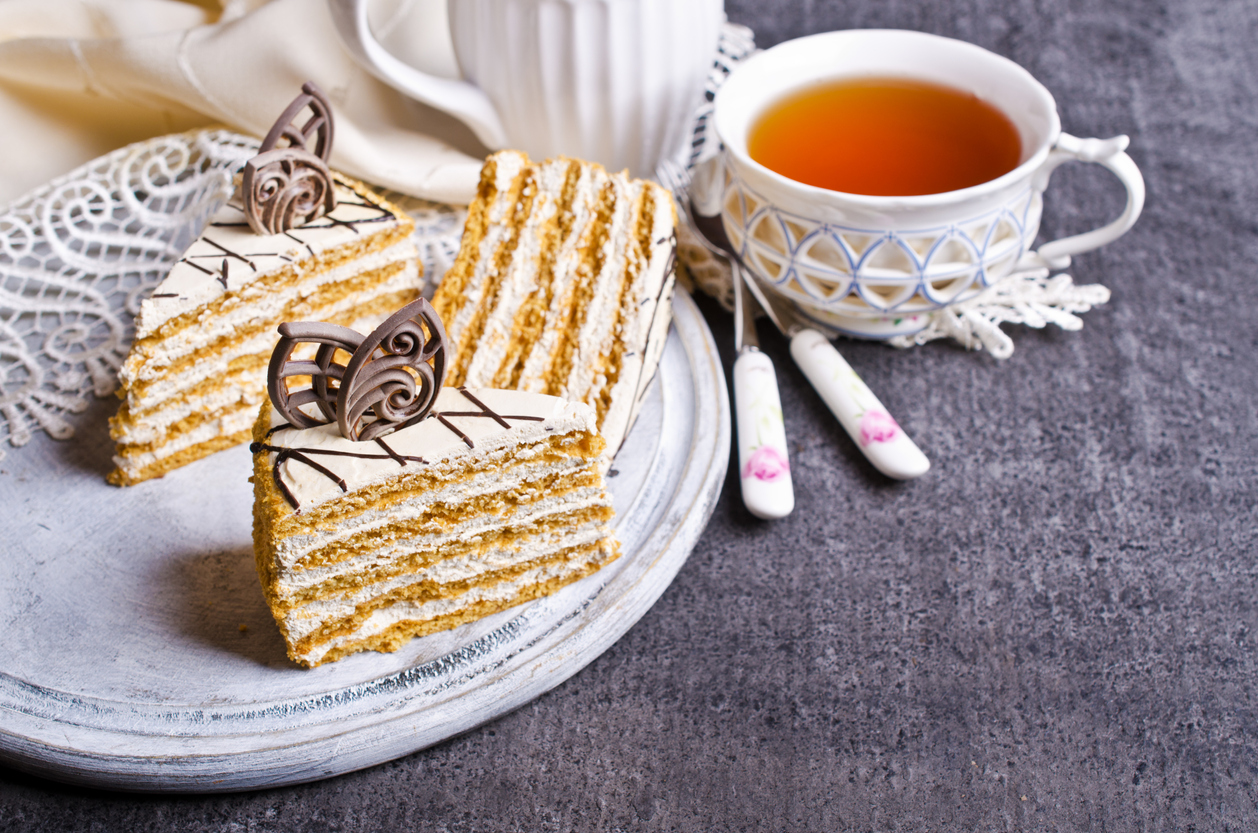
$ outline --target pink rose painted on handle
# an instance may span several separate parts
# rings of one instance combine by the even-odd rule
[[[879,410],[870,410],[865,412],[860,421],[860,445],[865,446],[875,442],[881,443],[890,441],[899,433],[900,429],[896,421],[886,412]]]
[[[741,478],[755,477],[761,481],[774,482],[787,475],[790,469],[789,463],[784,453],[769,445],[762,445],[752,453],[741,473]]]

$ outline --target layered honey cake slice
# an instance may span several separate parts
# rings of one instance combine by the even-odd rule
[[[607,171],[597,164],[562,158],[535,163],[518,151],[501,151],[486,159],[475,201],[471,204],[459,255],[434,294],[433,305],[446,323],[454,353],[446,380],[447,384],[516,389],[551,394],[590,405],[608,445],[604,468],[630,428],[660,358],[669,325],[676,258],[675,213],[671,193],[656,184]]]
[[[120,373],[122,404],[110,427],[117,448],[110,483],[127,486],[158,476],[219,450],[247,441],[266,390],[265,375],[277,325],[285,320],[306,319],[344,324],[377,323],[398,307],[419,296],[421,277],[411,218],[358,182],[328,171],[319,156],[294,146],[264,152],[247,165],[239,194],[212,217],[204,231],[140,308],[134,341]],[[318,100],[309,92],[293,104],[311,105],[319,114]],[[311,168],[321,181],[312,186]],[[280,117],[286,126],[292,114]]]
[[[359,338],[355,332],[287,326],[272,365],[272,401],[264,404],[254,430],[255,552],[262,587],[294,662],[311,667],[363,650],[394,651],[409,639],[463,624],[553,592],[617,558],[620,549],[609,528],[614,512],[597,463],[605,445],[590,407],[538,393],[488,389],[438,388],[408,370],[409,382],[387,369],[397,338]],[[314,363],[286,360],[296,340],[305,337],[324,345]],[[307,375],[321,393],[289,394],[285,380]],[[393,331],[413,318],[421,300],[380,326]],[[384,417],[400,401],[428,406]],[[337,365],[333,357],[352,354],[349,364]]]

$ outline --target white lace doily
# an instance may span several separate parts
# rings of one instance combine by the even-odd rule
[[[999,326],[1006,323],[1042,328],[1051,323],[1067,330],[1080,330],[1084,324],[1078,315],[1109,301],[1110,291],[1102,285],[1075,285],[1069,275],[1062,273],[1051,277],[1048,269],[1038,268],[1017,271],[997,282],[970,300],[948,306],[930,314],[928,326],[916,334],[891,338],[888,343],[898,348],[907,348],[942,338],[951,338],[969,350],[985,349],[998,359],[1008,358],[1014,352],[1014,342]]]
[[[222,129],[159,137],[120,149],[40,188],[0,212],[0,460],[6,445],[23,446],[38,430],[63,440],[75,433],[69,416],[86,410],[90,396],[109,396],[117,387],[116,374],[128,351],[140,302],[166,274],[231,190],[232,172],[257,152],[258,141]],[[416,220],[416,238],[427,276],[443,276],[457,252],[466,210],[395,194],[389,195]]]
[[[50,183],[0,212],[0,439],[14,446],[24,445],[38,429],[62,440],[74,434],[66,415],[86,409],[88,395],[104,396],[116,389],[116,375],[132,336],[132,320],[144,295],[167,272],[221,198],[229,180],[226,171],[252,153],[225,131],[165,137],[123,148]]]

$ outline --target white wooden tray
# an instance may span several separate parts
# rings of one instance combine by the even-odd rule
[[[112,448],[104,422],[116,405],[103,401],[96,405],[75,439],[59,444],[41,435],[0,463],[0,626],[5,634],[0,655],[0,758],[18,768],[72,783],[144,791],[230,791],[304,782],[363,768],[424,748],[517,708],[575,674],[624,634],[662,594],[684,562],[712,512],[728,463],[731,426],[725,382],[712,337],[691,298],[679,291],[674,303],[675,320],[651,394],[615,462],[611,481],[624,557],[560,593],[442,634],[414,640],[396,654],[361,654],[305,671],[289,662],[255,577],[251,540],[252,497],[248,449],[241,446],[139,486],[121,490],[104,484]]]

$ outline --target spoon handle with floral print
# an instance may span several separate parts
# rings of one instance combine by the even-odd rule
[[[775,371],[770,358],[753,346],[740,351],[733,367],[733,379],[741,490],[745,505],[752,514],[764,519],[784,518],[794,508],[794,493],[787,452],[785,431]]]
[[[930,466],[929,460],[889,414],[877,398],[825,336],[815,330],[807,329],[794,334],[791,341],[791,355],[812,385],[862,452],[878,470],[889,477],[902,480],[916,478],[926,473]]]

